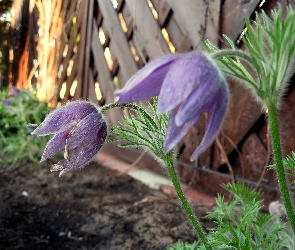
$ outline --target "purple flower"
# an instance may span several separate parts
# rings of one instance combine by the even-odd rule
[[[118,102],[121,103],[139,101],[147,99],[155,96],[159,96],[158,108],[157,112],[161,114],[171,111],[164,146],[164,151],[169,152],[184,137],[187,132],[197,121],[203,112],[207,111],[208,115],[205,134],[203,140],[191,156],[191,160],[194,160],[212,144],[219,132],[225,116],[229,100],[229,92],[227,83],[222,73],[215,64],[208,54],[197,52],[191,52],[189,53],[168,55],[160,58],[148,64],[140,70],[127,82],[125,87],[115,93],[119,97]]]
[[[5,106],[7,110],[9,108],[11,104],[10,100],[6,99],[2,99],[2,102]]]
[[[57,171],[61,170],[60,175],[71,170],[80,169],[87,165],[104,144],[107,136],[107,127],[105,119],[95,105],[85,101],[76,101],[68,104],[57,109],[48,115],[45,120],[31,133],[36,136],[42,136],[54,134],[53,138],[48,142],[41,159],[41,162],[62,151],[65,151],[64,156],[65,159],[52,166],[51,171]]]
[[[18,97],[19,93],[20,93],[20,91],[17,87],[13,86],[10,87],[11,92],[14,97]]]

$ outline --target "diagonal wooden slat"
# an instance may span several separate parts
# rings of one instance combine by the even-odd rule
[[[83,5],[83,14],[82,23],[80,29],[80,35],[81,39],[79,45],[79,52],[77,60],[79,61],[77,72],[77,77],[76,77],[78,82],[75,93],[74,98],[78,98],[83,96],[83,87],[82,85],[85,60],[85,48],[87,41],[86,42],[87,34],[87,23],[89,10],[90,6],[90,2],[88,1],[82,1],[81,5]],[[69,92],[66,92],[67,97]]]
[[[108,68],[104,55],[103,47],[102,46],[100,42],[97,27],[95,20],[93,20],[92,33],[91,50],[93,54],[94,62],[95,65],[97,69],[99,75],[98,75],[100,87],[104,100],[105,98],[105,103],[108,104],[114,102],[114,87],[109,69]],[[122,118],[122,114],[121,110],[117,109],[113,109],[113,110],[107,112],[107,115],[111,123],[115,124]]]
[[[157,22],[154,18],[152,13],[148,5],[147,1],[129,0],[125,0],[128,7],[133,17],[133,22],[135,16],[135,24],[137,28],[136,31],[133,31],[136,40],[136,33],[139,32],[143,38],[145,42],[145,47],[150,59],[154,59],[162,55],[166,54],[170,54],[169,48],[161,32],[161,30]]]
[[[128,42],[124,33],[121,28],[116,12],[112,5],[111,0],[98,0],[99,6],[103,16],[105,26],[110,37],[114,49],[113,53],[116,57],[118,61],[120,69],[122,72],[122,76],[123,82],[120,83],[121,87],[123,87],[129,78],[137,71],[137,67],[134,59],[130,50]]]
[[[167,0],[173,11],[173,15],[178,24],[181,29],[183,34],[189,38],[192,44],[194,49],[198,48],[202,48],[201,43],[200,36],[204,36],[206,33],[206,29],[210,30],[214,30],[218,31],[215,26],[219,20],[219,10],[218,8],[220,1],[214,1],[214,4],[209,4],[202,0],[186,0],[182,1],[174,0]],[[209,37],[212,43],[217,44],[218,32],[215,37],[211,35]],[[206,21],[206,13],[212,19],[217,21]],[[209,27],[213,25],[210,29]]]
[[[250,16],[253,12],[261,0],[243,1],[230,0],[226,0],[222,7],[222,13],[223,13],[221,21],[222,23],[222,33],[228,36],[231,40],[236,40],[241,32],[245,25],[245,20],[244,22],[245,15]],[[229,47],[228,43],[227,42],[223,44],[223,46],[228,47]]]
[[[90,88],[91,82],[88,82],[89,73],[88,73],[90,69],[89,64],[90,66],[90,60],[91,44],[91,40],[93,20],[93,14],[94,4],[94,0],[89,0],[89,7],[88,12],[87,27],[85,45],[85,49],[84,54],[85,58],[85,62],[83,66],[84,68],[84,70],[82,78],[82,84],[81,82],[82,88],[82,95],[85,100],[88,96],[89,91],[87,90]]]

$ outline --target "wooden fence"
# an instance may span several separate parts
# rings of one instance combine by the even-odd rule
[[[266,1],[256,0],[224,0],[100,0],[66,1],[61,6],[60,1],[53,1],[51,8],[51,15],[56,14],[61,20],[51,24],[47,43],[51,44],[54,39],[55,44],[52,48],[52,60],[43,58],[43,69],[38,65],[39,74],[48,66],[47,74],[56,84],[51,83],[55,88],[57,94],[55,102],[64,102],[70,99],[84,98],[104,105],[114,101],[114,90],[123,87],[128,79],[140,68],[146,63],[165,54],[203,49],[200,40],[200,36],[209,40],[219,47],[224,48],[228,46],[221,35],[225,34],[243,48],[242,44],[239,39],[244,27],[244,13],[248,16],[252,16],[254,12],[263,9],[267,13],[279,3],[285,8],[289,3],[295,8],[295,1],[279,0]],[[191,182],[196,186],[212,193],[221,192],[220,184],[227,181],[242,180],[254,187],[258,186],[264,190],[267,201],[276,198],[275,179],[272,172],[265,169],[272,159],[269,142],[269,134],[261,108],[251,97],[248,91],[235,82],[230,81],[231,93],[231,105],[224,125],[220,135],[212,147],[205,152],[198,160],[193,163],[189,161],[189,157],[204,136],[205,118],[201,118],[197,125],[193,127],[179,145],[178,172],[182,180],[186,182]],[[283,139],[284,154],[288,154],[294,149],[295,133],[294,111],[295,92],[290,84],[289,93],[281,109],[281,128]],[[140,152],[120,149],[111,145],[104,149],[125,160],[132,162],[139,156]],[[146,155],[138,165],[144,165],[158,171],[164,171],[150,158]],[[112,110],[107,113],[108,121],[115,123],[122,118],[122,110]],[[32,83],[45,84],[37,77],[32,79]],[[28,39],[37,34],[28,32]]]

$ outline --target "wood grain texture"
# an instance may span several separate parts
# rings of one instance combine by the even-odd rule
[[[161,27],[163,27],[168,17],[168,16],[171,11],[171,9],[169,5],[166,0],[151,0],[151,4],[152,3],[154,7],[157,12],[158,16],[158,21]]]
[[[98,79],[97,79],[100,85],[100,89],[102,93],[102,95],[105,101],[105,104],[108,104],[114,102],[114,86],[112,80],[112,78],[105,59],[104,54],[103,48],[100,42],[97,27],[95,20],[93,20],[93,26],[91,46],[91,50],[93,54],[94,61],[94,65],[96,68],[98,72]],[[107,117],[109,118],[109,122],[115,124],[122,118],[122,114],[121,110],[117,109],[113,109],[113,110],[107,112]]]
[[[132,32],[134,33],[139,32],[144,41],[146,50],[148,54],[150,59],[154,59],[164,54],[169,54],[170,52],[169,48],[161,32],[161,30],[157,22],[153,16],[151,11],[148,5],[147,1],[129,0],[125,0],[130,12],[133,14],[133,23],[135,19],[136,30]]]
[[[219,31],[218,25],[219,21],[219,11],[220,1],[208,1],[211,3],[208,3],[202,0],[186,0],[182,1],[172,0],[167,0],[173,11],[173,14],[182,32],[185,36],[189,37],[191,43],[194,49],[202,49],[200,37],[206,37],[206,31],[212,43],[217,44],[217,40]]]
[[[188,37],[184,35],[179,27],[179,26],[174,18],[174,16],[172,15],[168,22],[166,27],[165,27],[169,35],[169,37],[175,48],[177,53],[186,52],[190,50],[192,46],[192,45]]]
[[[137,67],[129,47],[129,45],[125,35],[121,28],[116,12],[113,7],[111,1],[107,0],[108,1],[102,0],[98,0],[99,6],[103,16],[105,26],[107,30],[111,40],[114,45],[113,48],[113,52],[117,59],[119,64],[122,71],[122,77],[123,81],[121,86],[123,87],[129,78],[137,71]]]
[[[94,5],[93,0],[89,0],[89,5],[88,10],[87,21],[86,28],[87,26],[85,41],[85,47],[84,52],[85,62],[83,66],[84,68],[81,80],[82,81],[77,83],[82,86],[81,87],[82,92],[80,96],[82,96],[84,99],[89,98],[89,93],[93,93],[94,92],[89,90],[93,88],[94,84],[93,79],[89,79],[90,69],[90,63],[91,47],[92,33],[93,17]],[[75,92],[75,97],[80,97],[76,95],[76,93]]]
[[[224,34],[228,36],[231,40],[236,40],[243,29],[245,25],[245,15],[249,17],[253,12],[258,4],[259,4],[260,0],[238,0],[240,1],[234,0],[226,0],[223,5],[222,8],[222,13],[223,13],[221,21],[222,25],[222,34]],[[222,47],[229,47],[228,43],[226,42],[224,43],[223,43]]]

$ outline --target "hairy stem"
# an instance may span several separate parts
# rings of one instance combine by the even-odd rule
[[[111,103],[109,104],[108,104],[102,107],[101,110],[102,113],[106,112],[106,111],[111,109],[114,108],[128,108],[136,110],[144,111],[141,107],[135,104],[129,103]]]
[[[100,109],[102,113],[104,113],[108,110],[112,109],[113,108],[125,108],[132,109],[137,112],[140,112],[153,126],[157,127],[157,126],[150,115],[145,111],[145,109],[138,105],[130,103],[111,103],[109,104],[104,106]]]
[[[268,117],[271,135],[272,144],[274,157],[275,159],[276,170],[278,181],[279,186],[286,209],[287,215],[294,233],[295,233],[295,215],[291,200],[287,182],[284,169],[283,162],[280,140],[280,138],[278,124],[277,110],[275,105],[271,103],[271,104],[267,105],[268,111]]]
[[[208,241],[204,232],[198,220],[194,214],[182,190],[179,182],[177,176],[176,172],[174,168],[174,154],[173,152],[169,152],[166,154],[161,156],[156,156],[158,157],[164,161],[166,166],[167,166],[168,172],[173,184],[174,188],[181,203],[190,221],[198,234],[204,245],[207,250],[211,250],[212,249],[208,242]],[[144,115],[145,119],[149,120],[151,124],[155,123],[148,113],[141,107],[135,104],[129,103],[111,103],[101,108],[101,112],[104,113],[108,110],[114,108],[127,108],[135,110],[137,112],[139,112]],[[155,126],[157,127],[156,123]]]
[[[253,62],[252,61],[251,57],[246,53],[244,51],[232,49],[227,49],[229,50],[224,49],[222,50],[220,50],[212,52],[211,55],[214,59],[221,59],[225,57],[226,58],[232,57],[236,57],[244,60],[248,62],[249,63]]]
[[[188,218],[196,231],[198,234],[207,250],[211,250],[212,249],[208,242],[208,241],[204,232],[197,218],[193,212],[183,192],[177,177],[173,162],[172,157],[167,157],[165,160],[169,175],[172,181],[174,188],[181,203],[183,208],[184,208],[186,215],[187,213]],[[169,156],[169,155],[170,154],[166,155]]]

